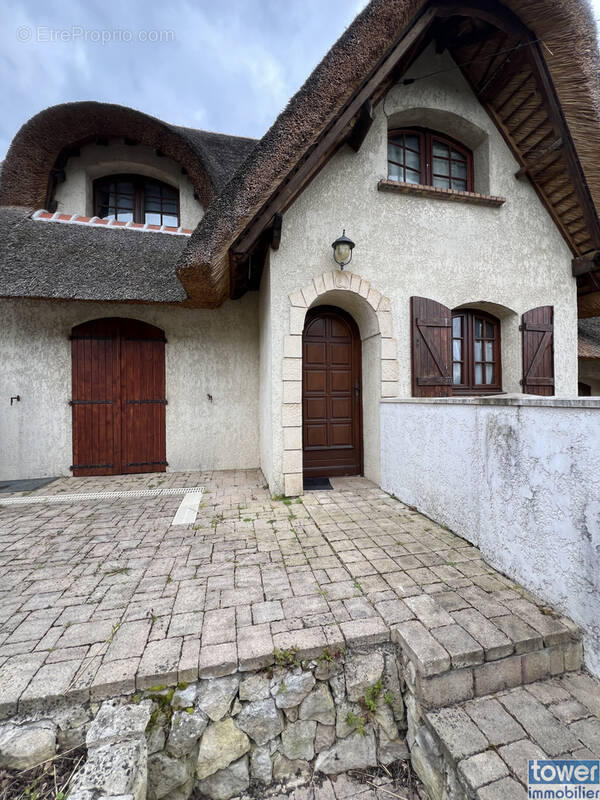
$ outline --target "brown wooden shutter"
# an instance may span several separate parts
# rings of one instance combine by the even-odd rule
[[[411,297],[412,380],[414,397],[445,397],[452,395],[452,317],[450,309],[435,301],[420,297]]]
[[[554,394],[554,360],[553,337],[553,306],[542,306],[531,310],[523,314],[521,327],[522,335],[523,363],[523,378],[521,382],[524,393],[550,396]]]

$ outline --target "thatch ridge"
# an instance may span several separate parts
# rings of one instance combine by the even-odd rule
[[[34,208],[46,208],[49,176],[63,150],[98,137],[127,137],[152,148],[159,150],[185,168],[198,193],[201,204],[206,208],[256,144],[256,140],[171,125],[135,109],[119,105],[92,101],[83,101],[56,105],[41,111],[25,123],[14,137],[2,167],[2,178],[0,184],[0,206],[24,206]]]

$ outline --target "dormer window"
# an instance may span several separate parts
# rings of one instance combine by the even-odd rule
[[[177,189],[163,182],[154,179],[136,175],[113,175],[94,180],[94,214],[99,217],[112,220],[178,227],[180,223],[179,206],[179,193]]]
[[[389,131],[388,142],[388,179],[398,181],[460,191],[473,191],[473,160],[471,151],[454,140],[432,131],[414,128]]]

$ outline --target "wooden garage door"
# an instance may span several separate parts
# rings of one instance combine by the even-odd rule
[[[72,329],[72,377],[73,475],[78,476],[103,475],[164,471],[166,466],[165,419],[165,383],[164,332],[155,327],[132,319],[108,318],[84,323]]]
[[[304,475],[308,477],[323,477],[362,474],[361,367],[361,344],[357,326],[350,316],[338,309],[330,307],[319,307],[308,312],[303,337],[303,447]]]

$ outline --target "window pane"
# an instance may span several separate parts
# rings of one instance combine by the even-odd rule
[[[177,227],[179,226],[179,222],[177,216],[168,215],[164,214],[166,215],[163,215],[163,224],[166,225],[170,226]]]
[[[452,177],[457,178],[466,179],[467,173],[466,163],[460,163],[452,162]]]
[[[486,375],[486,379],[485,381],[488,385],[493,383],[494,382],[493,377],[493,365],[486,365],[485,369]]]
[[[161,217],[160,213],[145,212],[145,222],[149,224],[161,225]]]
[[[439,158],[434,158],[433,166],[433,170],[435,174],[447,176],[451,173],[449,171],[450,167],[450,162]]]
[[[419,184],[420,182],[420,173],[414,171],[407,168],[406,173],[405,181],[410,183]]]
[[[146,212],[155,212],[160,213],[161,209],[161,204],[160,199],[149,198],[146,196],[144,204]]]
[[[411,135],[407,135],[405,138],[406,146],[420,153],[420,141],[418,136]]]
[[[483,338],[483,321],[480,319],[475,319],[475,336],[479,338]]]
[[[130,211],[121,211],[119,210],[116,215],[116,218],[118,221],[133,222],[133,213]]]
[[[177,199],[172,199],[164,198],[162,206],[163,213],[170,213],[176,215],[177,213]]]
[[[453,363],[453,384],[462,384],[462,368],[461,364]]]
[[[453,359],[458,361],[462,361],[462,340],[458,339],[453,339]]]
[[[399,181],[403,181],[403,168],[397,165],[390,162],[388,165],[388,177],[393,180]]]
[[[407,166],[412,168],[420,172],[420,157],[417,153],[407,150],[405,153],[406,158],[405,162]]]
[[[160,198],[161,192],[161,187],[154,181],[148,181],[150,180],[144,182],[144,192],[146,197],[153,197]]]
[[[394,161],[400,163],[404,163],[404,149],[400,147],[390,143],[388,150],[388,157],[390,161]]]
[[[480,341],[475,341],[474,348],[475,361],[481,361],[483,360],[482,355],[482,342]]]
[[[475,384],[481,385],[483,382],[483,373],[482,366],[480,365],[476,365],[475,368]]]
[[[449,157],[449,147],[445,144],[439,141],[434,139],[433,142],[433,156],[442,156]]]
[[[446,189],[450,188],[450,182],[448,178],[438,177],[440,176],[434,176],[433,183],[434,187],[441,188],[446,188]]]
[[[488,340],[485,344],[485,360],[488,361],[493,361],[493,342],[489,341]]]
[[[453,179],[452,182],[452,189],[458,191],[466,191],[467,189],[466,181]]]
[[[451,153],[451,155],[452,159],[460,161],[466,162],[466,156],[463,154],[453,149]]]
[[[456,337],[462,337],[462,317],[453,317],[453,335]]]
[[[495,334],[495,327],[492,323],[488,322],[486,322],[486,337],[489,338],[494,338]]]

